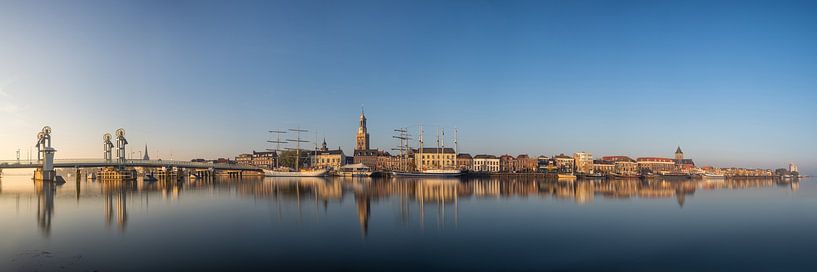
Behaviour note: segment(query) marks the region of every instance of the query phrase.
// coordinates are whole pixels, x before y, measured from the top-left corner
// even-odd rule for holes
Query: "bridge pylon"
[[[41,163],[41,167],[35,170],[35,179],[46,181],[54,181],[56,177],[56,172],[54,168],[54,155],[56,151],[51,145],[51,129],[49,126],[45,126],[37,135],[38,139],[37,145],[38,153],[38,162]]]
[[[112,135],[109,133],[105,133],[103,136],[103,143],[104,157],[105,161],[110,162],[112,159],[112,150],[114,146],[111,140],[112,140]]]
[[[125,137],[125,130],[121,128],[120,128],[115,131],[115,132],[117,139],[117,157],[120,163],[124,163],[126,160],[126,146],[128,143]]]

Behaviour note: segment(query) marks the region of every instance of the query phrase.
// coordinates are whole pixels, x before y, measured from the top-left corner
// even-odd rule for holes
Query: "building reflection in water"
[[[346,199],[353,198],[361,236],[364,240],[369,234],[372,215],[372,207],[378,201],[399,200],[399,223],[408,226],[415,225],[422,229],[426,227],[427,213],[435,218],[434,226],[444,229],[450,221],[456,226],[459,222],[459,201],[464,198],[548,198],[569,200],[580,204],[593,203],[597,198],[612,199],[673,199],[681,208],[697,190],[735,190],[781,186],[787,186],[793,193],[799,189],[799,182],[783,181],[769,178],[729,180],[590,180],[564,181],[519,177],[502,177],[463,179],[385,179],[351,178],[256,178],[175,181],[139,182],[122,182],[118,181],[86,182],[85,187],[100,186],[102,195],[104,217],[107,226],[112,226],[115,220],[120,231],[125,231],[128,223],[128,198],[134,194],[143,200],[143,207],[148,208],[150,193],[161,193],[165,199],[178,200],[185,191],[209,190],[215,193],[227,193],[243,198],[266,200],[275,205],[278,220],[286,220],[297,208],[297,222],[302,224],[304,213],[313,213],[305,210],[314,207],[315,220],[320,220],[321,214],[327,213],[332,203],[339,205]],[[34,182],[38,205],[37,218],[38,226],[45,235],[49,235],[54,214],[54,199],[58,187],[52,183]],[[87,197],[80,194],[82,188],[81,181],[76,182],[76,198]]]

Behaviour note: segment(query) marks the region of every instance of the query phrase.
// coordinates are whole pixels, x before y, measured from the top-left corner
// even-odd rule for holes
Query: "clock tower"
[[[356,138],[356,145],[355,150],[368,150],[370,146],[369,135],[367,131],[366,122],[366,118],[364,114],[363,108],[361,108],[361,111],[359,123],[359,127]]]

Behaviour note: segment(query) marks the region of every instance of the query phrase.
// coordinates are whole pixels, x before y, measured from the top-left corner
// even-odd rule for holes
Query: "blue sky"
[[[425,125],[429,140],[437,127],[460,130],[461,151],[471,153],[552,154],[590,151],[596,155],[671,156],[677,144],[699,163],[720,166],[781,167],[793,160],[806,169],[817,169],[817,131],[815,102],[817,98],[817,3],[810,1],[263,1],[255,2],[159,1],[3,1],[0,9],[0,158],[13,158],[17,148],[28,149],[41,125],[52,125],[59,157],[101,157],[101,134],[124,126],[135,151],[149,144],[152,153],[176,159],[224,157],[266,148],[267,130],[301,126],[316,132],[332,146],[342,146],[348,155],[353,147],[360,105],[365,105],[373,147],[388,148],[396,144],[391,137],[393,128]]]

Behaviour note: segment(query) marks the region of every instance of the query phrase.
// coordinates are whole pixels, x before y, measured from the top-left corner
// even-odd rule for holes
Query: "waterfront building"
[[[415,156],[415,166],[417,170],[440,169],[447,169],[456,168],[455,161],[456,154],[453,148],[422,148],[414,151]]]
[[[593,166],[593,160],[592,153],[586,152],[577,152],[579,153],[574,153],[573,157],[575,164],[575,168],[576,172],[581,173],[591,173]]]
[[[769,177],[774,176],[774,172],[770,169],[757,169],[735,168],[722,168],[721,170],[723,174],[729,177]]]
[[[529,173],[536,172],[538,168],[538,159],[529,157],[527,154],[521,154],[516,157],[515,163],[515,167],[514,167],[516,172],[520,172]]]
[[[266,168],[271,168],[274,164],[277,157],[277,153],[273,151],[265,151],[259,152],[253,151],[252,154],[241,154],[235,157],[235,164],[249,165]]]
[[[473,171],[478,172],[496,173],[500,171],[500,159],[493,155],[487,155],[483,154],[474,156],[473,161]]]
[[[226,158],[217,158],[217,159],[209,161],[209,162],[213,163],[224,164],[237,164],[236,161],[231,160]]]
[[[245,154],[240,154],[234,158],[237,164],[246,165],[252,165],[252,154],[248,154],[244,153]]]
[[[369,149],[365,150],[354,150],[354,156],[353,163],[358,164],[356,163],[361,163],[375,170],[381,170],[377,168],[378,164],[378,157],[389,156],[391,155],[387,152],[383,151],[374,149]]]
[[[798,166],[792,162],[793,163],[790,163],[788,167],[788,171],[791,173],[799,172]]]
[[[672,159],[667,158],[653,157],[642,157],[637,159],[637,163],[639,171],[648,171],[656,173],[663,171],[671,171],[675,170],[676,166],[676,161]]]
[[[341,148],[339,147],[335,150],[328,150],[326,141],[324,138],[321,148],[317,152],[313,152],[314,156],[313,160],[314,162],[314,166],[321,168],[328,167],[336,171],[340,169],[344,165],[346,161],[346,157]]]
[[[695,164],[694,164],[693,160],[684,158],[684,154],[681,149],[680,146],[678,146],[675,153],[675,162],[678,168],[678,169],[683,170],[687,170],[687,171],[692,169],[695,168]]]
[[[617,172],[616,171],[616,166],[615,162],[603,160],[593,160],[592,167],[592,172],[595,173],[609,174]]]
[[[462,153],[457,155],[457,165],[460,170],[469,171],[473,171],[473,159],[471,155],[466,153]]]
[[[415,165],[413,155],[405,156],[395,156],[388,155],[384,156],[377,156],[377,161],[376,168],[381,171],[400,171],[409,172],[415,170]]]
[[[614,163],[615,167],[615,173],[623,175],[634,175],[638,173],[638,165],[635,160],[627,156],[606,156],[602,157],[602,161],[610,161]]]
[[[547,169],[549,165],[550,160],[551,161],[549,157],[544,155],[541,155],[537,157],[537,166],[538,164],[537,171],[540,172],[547,172]]]
[[[499,157],[500,163],[500,172],[506,173],[515,172],[515,158],[510,155],[506,154]]]
[[[554,160],[556,168],[557,169],[559,173],[573,173],[573,172],[575,168],[575,162],[574,158],[571,157],[564,154],[559,154],[561,155],[554,156],[553,160]]]

